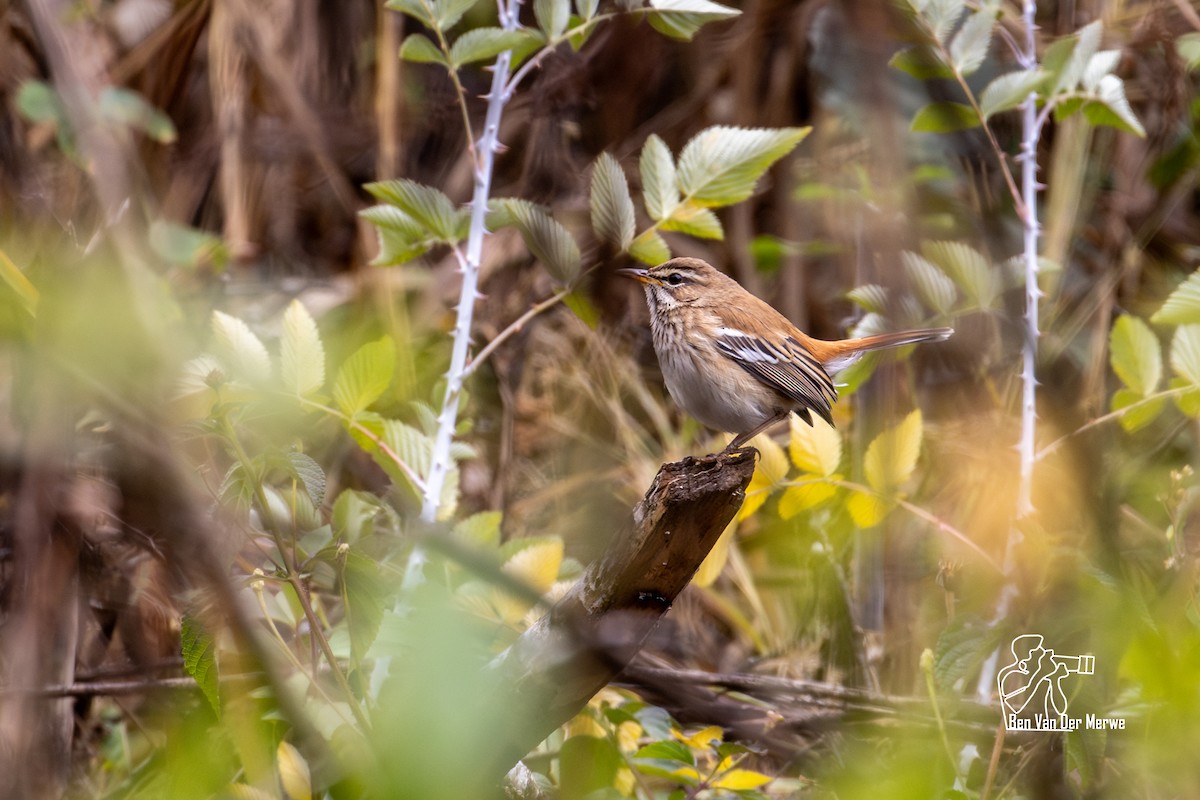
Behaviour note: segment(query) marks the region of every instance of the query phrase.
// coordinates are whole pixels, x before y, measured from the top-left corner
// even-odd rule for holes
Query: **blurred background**
[[[888,63],[922,35],[909,10],[881,1],[747,0],[688,42],[669,39],[627,14],[605,22],[579,51],[563,46],[531,72],[504,112],[492,194],[544,204],[578,241],[588,271],[571,298],[526,321],[467,382],[454,505],[448,519],[509,566],[519,553],[538,553],[508,570],[544,591],[559,591],[602,551],[663,462],[719,449],[727,441],[677,410],[661,385],[642,294],[613,271],[632,263],[597,238],[588,222],[591,166],[603,151],[618,158],[639,195],[638,153],[654,133],[675,153],[707,126],[813,127],[810,135],[766,174],[749,200],[721,210],[722,240],[665,233],[674,254],[706,258],[817,338],[840,339],[865,321],[954,326],[952,340],[868,364],[842,391],[828,497],[799,496],[819,446],[794,428],[767,442],[746,508],[649,648],[646,666],[806,680],[851,692],[821,701],[784,693],[761,696],[788,734],[735,759],[774,781],[756,786],[691,784],[669,771],[639,770],[639,747],[673,741],[721,775],[730,756],[680,732],[730,722],[635,681],[611,690],[532,762],[538,796],[720,796],[721,792],[813,797],[1185,797],[1200,792],[1200,656],[1194,466],[1200,441],[1187,325],[1139,323],[1131,368],[1110,343],[1117,318],[1148,320],[1200,262],[1200,102],[1197,98],[1200,11],[1185,0],[1039,2],[1039,49],[1099,19],[1144,138],[1074,116],[1048,123],[1039,151],[1043,256],[1035,514],[1016,523],[1022,319],[1021,224],[985,132],[913,133],[912,119],[929,101],[962,99],[953,80],[916,80]],[[444,246],[402,265],[381,267],[365,182],[406,177],[467,203],[475,179],[455,84],[444,66],[395,57],[415,20],[367,0],[0,0],[0,784],[6,797],[301,797],[300,772],[314,796],[470,797],[485,792],[462,742],[484,742],[504,726],[467,702],[473,671],[537,615],[449,560],[413,619],[391,625],[390,606],[411,549],[419,498],[331,415],[289,407],[197,360],[214,351],[211,312],[224,311],[275,352],[294,299],[316,320],[330,377],[365,343],[391,337],[388,377],[372,408],[416,431],[440,405],[459,288],[458,262]],[[1020,633],[1041,632],[1060,654],[1094,653],[1096,677],[1073,685],[1072,712],[1127,717],[1127,730],[998,737],[994,719],[973,705],[984,660]],[[486,239],[473,340],[479,348],[559,287],[511,228]],[[896,501],[870,514],[843,501],[866,482],[866,452],[917,409],[919,454]],[[953,263],[947,241],[970,248],[976,280],[923,282],[912,262]],[[491,73],[471,64],[457,73],[478,131]],[[1015,111],[990,121],[1000,150],[1017,154],[1022,134]],[[999,36],[972,86],[1017,67]],[[304,519],[295,501],[309,464],[323,481]],[[478,3],[455,30],[497,24],[494,6]],[[206,654],[221,666],[219,703],[204,691]],[[277,495],[289,520],[282,540],[265,507]],[[1016,36],[1020,8],[1002,3],[999,24]],[[1018,527],[1023,541],[1004,575],[1007,542]],[[351,608],[373,607],[365,640]],[[599,751],[566,744],[581,735],[607,743]],[[916,699],[882,716],[883,698]],[[612,773],[580,768],[613,757]],[[646,701],[667,705],[674,729]]]

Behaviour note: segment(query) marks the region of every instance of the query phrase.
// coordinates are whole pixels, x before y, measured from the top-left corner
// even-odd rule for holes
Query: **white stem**
[[[494,68],[484,127],[477,149],[478,161],[475,165],[474,190],[471,205],[471,221],[465,257],[461,264],[463,277],[446,388],[433,447],[431,470],[425,485],[421,515],[423,521],[430,523],[436,521],[445,482],[451,466],[450,447],[457,422],[458,407],[466,370],[475,302],[478,295],[478,276],[484,238],[487,234],[485,223],[495,153],[499,147],[498,134],[503,109],[507,99],[506,87],[511,61],[511,50],[498,55]],[[502,0],[500,17],[505,30],[515,30],[518,26],[518,0]],[[418,556],[415,561],[424,560]]]

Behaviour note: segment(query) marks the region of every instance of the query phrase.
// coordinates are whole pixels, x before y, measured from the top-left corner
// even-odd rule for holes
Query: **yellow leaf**
[[[870,528],[879,524],[887,514],[892,505],[874,494],[858,491],[854,491],[847,500],[847,509],[855,524],[860,528]]]
[[[823,419],[815,417],[811,426],[805,423],[796,415],[792,415],[789,445],[789,453],[793,464],[803,471],[827,477],[832,476],[840,465],[842,454],[842,440],[839,432]]]
[[[868,447],[864,460],[864,473],[870,486],[880,492],[891,492],[908,480],[916,466],[923,434],[922,416],[920,410],[914,410],[898,425],[877,436]]]
[[[274,795],[263,790],[244,783],[237,783],[229,786],[227,793],[235,800],[276,800]]]
[[[693,584],[702,588],[710,586],[719,577],[727,562],[730,542],[736,528],[736,521],[731,521],[703,561],[693,579]]]
[[[633,720],[627,720],[620,723],[617,728],[616,734],[616,738],[619,749],[625,752],[634,752],[637,748],[639,740],[643,733],[643,728],[639,723]]]
[[[563,559],[563,542],[559,539],[548,539],[542,542],[523,548],[506,561],[502,568],[504,572],[526,584],[540,593],[546,593],[555,582]]]
[[[719,745],[723,740],[723,728],[714,725],[705,727],[690,735],[685,734],[678,730],[673,730],[672,733],[675,738],[683,742],[692,748],[705,750],[711,748],[714,740]]]
[[[836,487],[826,481],[803,481],[787,487],[779,500],[779,514],[784,519],[790,519],[803,511],[813,508],[831,498],[836,494]]]
[[[746,499],[737,517],[739,520],[748,518],[763,504],[770,495],[786,478],[789,466],[788,460],[782,448],[765,434],[759,434],[747,444],[759,450],[759,456],[754,473],[746,491]]]
[[[277,756],[280,778],[285,794],[292,800],[311,800],[311,780],[309,768],[304,758],[295,747],[285,741],[281,741],[277,749]]]
[[[581,736],[590,736],[603,739],[607,737],[607,732],[590,712],[584,711],[572,718],[565,726],[566,737]]]
[[[770,782],[772,778],[759,772],[743,769],[734,769],[721,775],[712,783],[712,787],[735,791],[756,789]]]

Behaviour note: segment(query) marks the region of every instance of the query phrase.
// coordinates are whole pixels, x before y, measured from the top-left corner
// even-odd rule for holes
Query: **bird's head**
[[[620,269],[617,273],[640,282],[644,285],[647,298],[652,307],[672,308],[681,305],[692,305],[711,299],[715,288],[730,280],[708,263],[699,259],[683,257],[672,259],[649,269]]]

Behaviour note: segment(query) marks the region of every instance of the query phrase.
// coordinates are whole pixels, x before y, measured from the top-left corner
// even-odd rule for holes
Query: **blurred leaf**
[[[1136,394],[1144,396],[1156,391],[1162,376],[1162,362],[1161,349],[1157,338],[1147,325],[1139,318],[1126,314],[1118,318],[1111,331],[1109,343],[1111,364],[1114,371],[1124,384]]]
[[[847,293],[846,297],[865,311],[876,314],[886,315],[889,303],[888,298],[888,291],[885,287],[874,284],[867,284],[855,288]]]
[[[862,529],[867,529],[877,526],[887,515],[890,510],[890,504],[875,494],[856,490],[849,493],[846,503],[846,509],[855,525]]]
[[[950,621],[938,637],[934,653],[933,675],[937,686],[945,690],[955,690],[960,682],[973,675],[999,644],[999,633],[976,615],[960,614]]]
[[[718,725],[708,725],[690,734],[679,731],[674,732],[675,737],[694,750],[704,751],[710,749],[716,744],[720,744],[724,738],[724,730]]]
[[[397,207],[441,241],[452,243],[459,241],[461,228],[459,212],[447,196],[439,190],[408,179],[399,179],[365,184],[364,188],[377,199]]]
[[[706,0],[650,0],[650,8],[644,10],[652,27],[672,39],[689,40],[707,23],[733,17],[739,15],[740,11]]]
[[[1100,80],[1095,100],[1083,104],[1084,117],[1093,125],[1114,127],[1143,138],[1147,133],[1136,117],[1125,95],[1124,82],[1114,75],[1105,75]]]
[[[294,299],[284,314],[281,348],[281,373],[285,389],[301,396],[307,395],[320,390],[325,383],[325,353],[316,323],[300,301]]]
[[[1182,413],[1191,417],[1200,417],[1200,387],[1194,391],[1185,392],[1175,397],[1175,403]],[[1197,385],[1185,378],[1175,377],[1168,382],[1168,386],[1172,391]]]
[[[954,282],[929,261],[910,251],[905,251],[900,255],[907,276],[926,306],[939,314],[945,315],[953,308],[958,296]]]
[[[648,229],[635,238],[628,251],[631,256],[644,263],[653,266],[660,264],[670,259],[671,253],[667,244],[658,232],[652,229]]]
[[[642,747],[633,756],[640,759],[653,759],[678,762],[680,764],[692,765],[695,763],[693,754],[687,745],[682,742],[671,739],[662,739],[650,743]]]
[[[772,439],[764,434],[760,434],[747,443],[758,450],[759,456],[751,481],[747,487],[745,500],[737,516],[738,521],[749,518],[787,478],[789,464],[787,456],[782,448]]]
[[[40,296],[38,290],[27,278],[22,270],[0,248],[0,282],[10,290],[23,310],[31,316],[35,316]]]
[[[592,19],[595,15],[599,4],[599,0],[575,0],[575,7],[579,16],[585,21]]]
[[[792,464],[804,472],[827,477],[835,475],[842,460],[842,442],[840,433],[822,418],[814,418],[811,426],[803,423],[796,415],[791,415],[790,422],[789,453]]]
[[[423,34],[413,33],[406,37],[399,51],[399,57],[403,60],[413,63],[432,63],[444,65],[449,65],[445,55],[432,40]]]
[[[713,788],[734,791],[741,791],[760,788],[770,782],[772,778],[764,774],[750,770],[739,768],[735,768],[719,775],[710,784]]]
[[[492,59],[508,49],[514,51],[514,59],[527,55],[543,43],[543,38],[533,31],[526,29],[521,29],[510,31],[495,27],[483,27],[467,31],[457,38],[451,47],[450,53],[451,61],[456,65],[460,65]]]
[[[541,594],[547,592],[555,582],[563,559],[564,549],[563,541],[556,537],[540,537],[535,543],[520,550],[504,562],[502,570]]]
[[[724,238],[722,226],[715,213],[709,209],[689,201],[676,207],[667,220],[660,226],[663,231],[674,231],[705,239],[720,240]]]
[[[998,277],[985,257],[980,253],[967,245],[959,242],[946,241],[926,243],[922,247],[924,256],[951,278],[979,309],[989,309],[994,308],[999,297],[1000,291]]]
[[[270,357],[265,346],[243,321],[219,311],[213,311],[212,326],[216,348],[223,361],[233,372],[235,376],[250,382],[261,382],[269,376],[271,369]]]
[[[704,206],[728,205],[742,201],[751,195],[758,180],[771,165],[794,149],[809,134],[810,128],[752,129],[716,126],[700,132],[685,145],[679,159],[678,181],[685,198]]]
[[[38,123],[52,122],[58,124],[65,121],[65,116],[57,94],[49,84],[39,80],[26,80],[21,84],[16,97],[16,109],[29,120]]]
[[[435,20],[431,13],[433,9],[433,4],[422,0],[386,0],[385,7],[394,10],[399,11],[412,17],[431,29],[436,27]]]
[[[181,625],[181,651],[184,671],[194,679],[215,713],[220,717],[219,683],[215,641],[194,616],[184,614]]]
[[[1158,324],[1171,324],[1175,325],[1200,323],[1200,269],[1193,273],[1172,292],[1163,305],[1151,318],[1151,322]]]
[[[1131,433],[1140,429],[1151,423],[1161,412],[1166,402],[1161,398],[1146,402],[1145,396],[1128,388],[1119,388],[1113,394],[1110,407],[1113,412],[1118,411],[1137,405],[1119,418],[1119,423],[1124,430]]]
[[[381,436],[384,443],[400,461],[423,480],[429,473],[431,465],[433,445],[432,437],[413,427],[398,420],[384,420],[382,427]],[[360,441],[360,445],[367,451],[392,479],[396,485],[409,487],[415,496],[420,496],[420,490],[400,464],[372,443]]]
[[[890,66],[903,72],[918,80],[941,79],[953,78],[953,71],[940,59],[936,53],[928,47],[922,46],[913,46],[904,48],[896,52],[888,62]]]
[[[969,14],[949,44],[951,62],[957,71],[966,76],[973,74],[982,64],[987,54],[996,20],[996,8],[988,3],[983,3],[979,11]]]
[[[390,594],[379,563],[351,548],[342,556],[341,589],[347,626],[349,633],[352,659],[359,664],[366,658],[379,632]]]
[[[534,0],[534,13],[539,27],[550,41],[561,36],[566,29],[570,14],[570,0]]]
[[[1178,54],[1185,62],[1190,71],[1196,71],[1200,66],[1200,33],[1193,32],[1181,35],[1173,41]]]
[[[217,269],[223,268],[228,259],[228,252],[221,238],[209,232],[171,222],[167,220],[158,219],[152,222],[149,229],[149,242],[155,253],[172,265],[192,267],[205,263],[211,263]]]
[[[680,202],[675,165],[669,148],[657,134],[651,134],[647,139],[640,156],[639,169],[643,185],[644,202],[648,215],[655,221],[662,221],[668,217]]]
[[[1046,73],[1038,69],[1011,72],[1000,76],[992,80],[984,89],[980,97],[980,107],[986,119],[995,114],[1015,108],[1022,104],[1046,78]]]
[[[327,482],[325,473],[320,464],[307,454],[296,452],[291,452],[286,455],[289,470],[304,486],[306,493],[314,506],[320,506],[324,501]]]
[[[527,201],[514,198],[502,198],[492,202],[492,208],[500,220],[511,220],[511,224],[517,228],[530,251],[547,269],[556,280],[565,285],[572,283],[578,275],[581,264],[581,256],[578,246],[570,233],[543,208]]]
[[[481,547],[490,548],[498,547],[500,543],[501,531],[502,513],[497,511],[490,511],[475,514],[457,523],[453,530],[454,535]]]
[[[1171,347],[1170,363],[1176,374],[1193,384],[1200,386],[1200,325],[1182,325],[1177,328]]]
[[[969,105],[950,101],[939,101],[927,105],[921,108],[914,117],[910,127],[913,132],[946,133],[970,129],[981,126],[980,119]]]
[[[1121,56],[1121,50],[1107,50],[1094,53],[1086,65],[1081,81],[1082,88],[1086,91],[1090,92],[1098,89],[1102,78],[1113,73],[1119,64]]]
[[[730,543],[737,526],[736,521],[731,521],[703,560],[692,579],[692,585],[701,588],[710,587],[720,576],[728,561]]]
[[[1098,50],[1102,34],[1102,20],[1097,20],[1080,29],[1078,33],[1066,40],[1069,44],[1060,44],[1060,50],[1052,52],[1048,49],[1047,56],[1044,61],[1047,71],[1055,77],[1051,95],[1066,90],[1073,90],[1079,85],[1092,57]]]
[[[562,800],[591,800],[600,791],[613,785],[619,768],[624,765],[624,759],[611,738],[587,735],[575,735],[564,739],[559,753],[561,796]]]
[[[443,31],[451,28],[476,4],[477,0],[434,0],[434,11],[438,25]]]
[[[583,322],[590,328],[595,330],[599,323],[601,316],[600,312],[586,293],[574,291],[567,294],[563,299],[563,303]]]
[[[781,519],[788,520],[803,512],[814,508],[836,496],[837,488],[832,484],[823,480],[807,479],[801,478],[797,483],[786,486],[779,499],[778,506],[778,512]]]
[[[1102,729],[1082,727],[1068,731],[1064,735],[1064,748],[1066,755],[1066,768],[1079,776],[1083,791],[1089,794],[1095,791],[1098,780],[1105,768],[1107,733]]]
[[[286,741],[280,741],[277,750],[277,760],[281,785],[287,797],[291,800],[311,800],[312,796],[311,776],[307,762],[296,748]]]
[[[388,205],[377,205],[359,212],[360,216],[372,223],[377,229],[379,236],[380,252],[371,263],[376,266],[392,266],[409,261],[422,255],[438,242],[436,236],[423,225],[409,215],[398,208]]]
[[[868,447],[863,464],[864,474],[870,486],[881,493],[892,492],[910,478],[915,468],[923,436],[923,425],[921,412],[915,409],[898,425],[878,435]]]
[[[335,380],[333,394],[336,404],[347,416],[352,416],[364,410],[381,397],[391,384],[395,366],[395,346],[391,337],[385,336],[364,345],[347,359],[340,369]]]
[[[595,164],[592,177],[590,197],[590,206],[592,225],[598,236],[615,247],[619,253],[626,251],[633,242],[635,230],[635,212],[625,173],[617,160],[607,153],[602,153]]]
[[[951,31],[965,9],[965,0],[910,0],[910,4],[918,14],[927,24],[936,41],[944,46]]]
[[[172,121],[166,114],[152,106],[146,99],[136,92],[128,89],[110,86],[102,89],[99,96],[99,111],[101,116],[111,121],[126,125],[141,131],[154,141],[162,143],[173,143],[177,138],[177,133]]]

